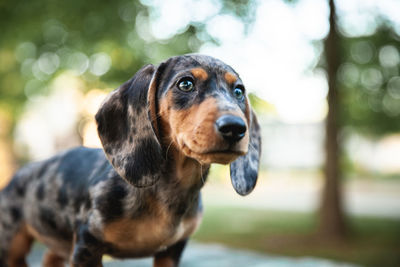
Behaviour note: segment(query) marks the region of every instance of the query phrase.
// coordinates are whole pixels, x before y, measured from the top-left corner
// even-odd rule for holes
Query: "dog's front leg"
[[[102,265],[103,248],[104,248],[103,244],[89,232],[88,227],[85,225],[79,227],[79,229],[74,237],[74,246],[71,257],[70,262],[72,267],[101,267]]]
[[[187,242],[187,239],[180,241],[177,243],[168,248],[164,251],[157,253],[154,258],[154,262],[153,267],[177,267],[179,264],[180,258],[183,251]]]

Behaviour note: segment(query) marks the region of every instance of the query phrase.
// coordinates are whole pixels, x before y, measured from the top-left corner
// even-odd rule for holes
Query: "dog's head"
[[[244,85],[236,72],[229,66],[214,58],[200,55],[185,55],[171,58],[156,67],[148,65],[139,70],[133,78],[111,93],[96,115],[99,135],[108,158],[118,173],[132,184],[139,187],[152,185],[162,176],[161,171],[166,161],[163,144],[167,143],[172,144],[186,156],[195,159],[202,164],[219,163],[226,164],[230,163],[232,184],[237,192],[242,195],[248,194],[254,187],[257,179],[261,142],[259,125],[247,98]]]

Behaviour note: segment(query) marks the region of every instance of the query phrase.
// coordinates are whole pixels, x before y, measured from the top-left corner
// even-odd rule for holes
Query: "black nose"
[[[231,115],[222,115],[216,122],[216,127],[224,139],[230,142],[236,142],[243,138],[245,135],[246,129],[246,125],[244,121],[239,117]]]

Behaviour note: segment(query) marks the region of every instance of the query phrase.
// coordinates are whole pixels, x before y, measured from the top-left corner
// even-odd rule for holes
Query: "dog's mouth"
[[[246,152],[235,150],[229,149],[225,149],[227,150],[212,150],[207,152],[201,153],[204,154],[210,154],[208,155],[217,154],[221,154],[219,153],[228,154],[235,154],[242,155],[246,153]]]
[[[218,163],[221,164],[228,164],[232,162],[240,156],[245,155],[247,151],[238,150],[234,148],[229,147],[225,149],[210,149],[202,151],[196,151],[196,149],[190,147],[184,142],[181,149],[186,156],[193,158],[204,164]]]

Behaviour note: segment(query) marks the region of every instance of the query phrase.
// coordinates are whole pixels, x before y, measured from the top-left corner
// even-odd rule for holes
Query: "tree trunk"
[[[324,43],[325,54],[326,58],[328,79],[328,107],[329,109],[326,120],[326,134],[325,145],[326,153],[324,174],[325,180],[322,196],[322,201],[319,216],[319,233],[324,236],[331,238],[344,238],[346,231],[343,212],[341,204],[341,193],[340,182],[341,176],[339,164],[340,149],[340,145],[338,141],[338,134],[339,126],[337,120],[338,114],[338,91],[336,87],[336,74],[340,63],[338,51],[338,35],[336,29],[336,18],[334,0],[329,0],[330,12],[329,20],[330,24],[330,31]]]

